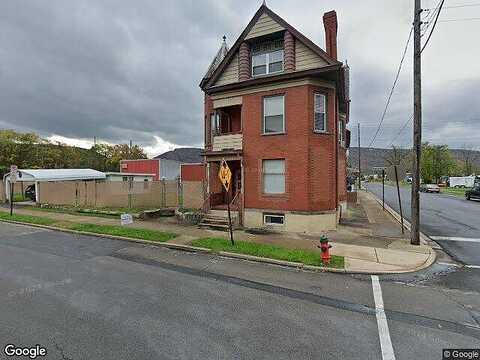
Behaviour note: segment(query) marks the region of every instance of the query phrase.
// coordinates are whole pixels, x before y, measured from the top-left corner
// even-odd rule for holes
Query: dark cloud
[[[103,0],[66,1],[62,0],[5,0],[0,3],[0,126],[38,132],[45,136],[55,134],[70,138],[90,139],[95,136],[109,142],[124,142],[131,139],[140,144],[154,146],[159,137],[166,142],[186,146],[202,144],[203,98],[198,84],[219,46],[223,33],[233,43],[261,2],[251,0],[243,2],[207,0],[203,1]],[[271,1],[267,4],[323,47],[322,13],[336,6],[339,16],[339,42],[341,59],[348,58],[352,71],[352,126],[359,120],[364,130],[362,143],[369,143],[382,112],[408,32],[411,15],[408,4],[394,0],[387,2],[378,0],[327,2],[300,0],[295,4],[286,0]],[[468,130],[480,116],[475,90],[480,82],[478,67],[455,72],[443,70],[462,55],[452,55],[437,39],[442,38],[453,48],[471,40],[467,38],[451,43],[452,36],[458,36],[458,30],[447,32],[440,27],[424,61],[428,78],[425,82],[425,138],[455,144],[469,140],[479,146],[479,137],[469,136]],[[384,125],[374,146],[387,146],[412,111],[411,62],[407,60]],[[398,140],[408,142],[408,127]]]

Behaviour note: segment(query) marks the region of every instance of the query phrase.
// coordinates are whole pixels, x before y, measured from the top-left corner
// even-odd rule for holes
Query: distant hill
[[[385,158],[391,157],[393,151],[392,149],[370,148],[361,148],[361,162],[362,172],[371,172],[373,167],[385,167]],[[463,152],[468,152],[473,163],[478,168],[480,168],[480,151],[454,149],[450,149],[453,156],[457,161],[462,161],[463,157]],[[354,168],[358,168],[358,147],[352,147],[349,149],[348,166]],[[406,155],[410,152],[410,150],[404,149],[399,149],[400,153]]]
[[[164,153],[153,158],[156,159],[162,159],[175,160],[184,163],[203,163],[203,158],[201,152],[204,150],[200,148],[176,148],[176,149]]]

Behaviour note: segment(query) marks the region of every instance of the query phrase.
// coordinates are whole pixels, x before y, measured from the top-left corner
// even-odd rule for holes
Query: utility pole
[[[420,226],[420,199],[419,195],[420,179],[421,144],[422,122],[421,89],[421,11],[421,0],[415,0],[414,11],[414,116],[413,139],[413,168],[411,194],[411,245],[420,245],[420,238],[419,234]]]
[[[360,123],[358,123],[358,130],[357,134],[358,138],[358,188],[360,191],[361,187],[361,156],[360,137]]]

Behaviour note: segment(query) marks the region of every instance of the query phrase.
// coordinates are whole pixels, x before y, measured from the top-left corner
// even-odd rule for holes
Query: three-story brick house
[[[350,137],[346,125],[349,119],[348,68],[337,60],[337,17],[335,11],[326,12],[323,17],[326,40],[326,52],[263,4],[259,9],[232,47],[228,50],[225,40],[200,85],[205,94],[205,147],[206,177],[208,182],[206,204],[209,209],[225,209],[227,201],[231,203],[241,223],[247,227],[261,227],[270,226],[283,231],[316,233],[335,228],[346,202],[346,154]],[[225,194],[218,178],[218,171],[222,158],[226,160],[233,173],[233,181],[229,195]]]

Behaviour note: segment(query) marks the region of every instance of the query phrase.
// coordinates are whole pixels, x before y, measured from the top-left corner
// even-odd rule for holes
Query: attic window
[[[283,71],[284,52],[283,47],[283,40],[275,40],[271,41],[254,44],[252,47],[252,76],[266,75]]]

